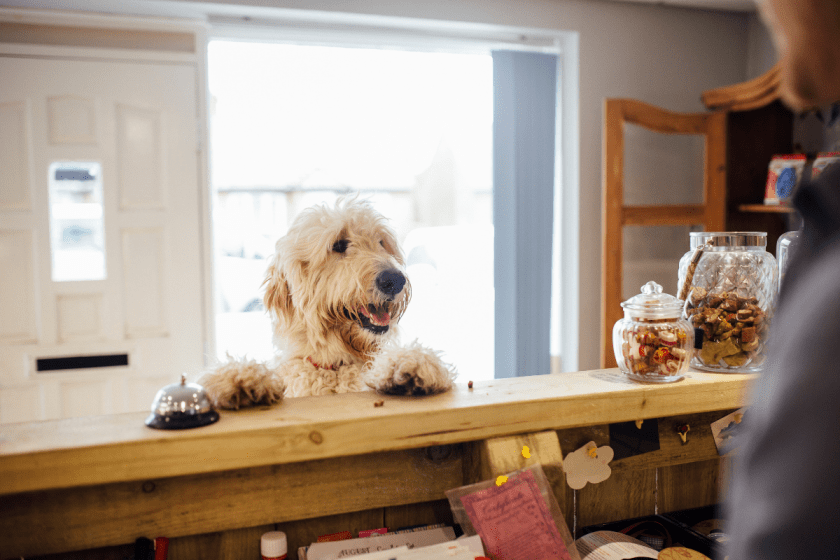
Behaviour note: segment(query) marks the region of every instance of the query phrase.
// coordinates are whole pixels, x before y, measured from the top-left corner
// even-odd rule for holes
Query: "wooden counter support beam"
[[[562,451],[555,431],[541,432],[521,435],[492,438],[482,441],[480,445],[481,480],[486,480],[536,464],[541,464],[544,468],[555,467],[562,470],[563,464]],[[530,457],[526,459],[522,453],[524,446],[528,447]]]
[[[535,464],[541,465],[551,485],[559,505],[569,523],[573,514],[572,503],[566,503],[566,485],[563,467],[563,451],[558,440],[557,432],[552,430],[542,432],[493,438],[482,441],[478,446],[480,456],[481,474],[480,480],[489,480],[510,472],[516,471]],[[530,458],[525,458],[522,453],[524,445],[529,448]]]
[[[0,529],[3,556],[26,556],[92,548],[129,542],[141,536],[158,535],[178,537],[399,505],[425,502],[445,498],[445,490],[463,485],[460,446],[451,446],[445,456],[439,452],[433,456],[423,449],[363,455],[305,463],[289,464],[179,477],[28,493],[1,500]],[[39,530],[20,531],[21,526]]]

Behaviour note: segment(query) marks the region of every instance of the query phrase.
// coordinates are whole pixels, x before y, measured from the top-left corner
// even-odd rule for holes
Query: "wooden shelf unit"
[[[759,204],[744,204],[737,207],[740,212],[772,213],[781,214],[792,214],[796,212],[794,208],[786,206],[779,206]]]
[[[793,114],[780,100],[780,70],[778,64],[765,74],[749,81],[704,92],[701,97],[709,110],[727,112],[726,231],[767,231],[767,250],[774,254],[778,236],[795,227],[792,220],[795,216],[788,210],[765,210],[757,207],[763,207],[764,189],[766,183],[769,163],[774,155],[793,153]]]
[[[638,384],[613,369],[489,381],[459,384],[449,393],[426,398],[388,397],[369,392],[289,399],[275,406],[223,413],[216,424],[186,431],[158,431],[143,426],[144,413],[4,425],[0,437],[0,550],[3,558],[57,554],[49,559],[71,558],[72,551],[86,551],[84,556],[106,560],[130,554],[136,537],[170,536],[170,555],[181,559],[232,558],[258,557],[259,534],[275,529],[287,532],[291,555],[323,533],[452,520],[444,491],[541,462],[572,530],[588,525],[718,503],[727,460],[717,455],[709,424],[743,405],[751,375],[692,373],[674,384]],[[609,443],[609,424],[659,418],[660,450],[612,462],[610,479],[574,492],[564,483],[562,457],[592,440],[601,446]],[[675,427],[686,422],[692,427],[686,446],[681,443]],[[531,459],[522,458],[522,445],[531,447]]]
[[[793,153],[793,113],[779,101],[779,65],[761,76],[746,82],[704,92],[701,97],[710,111],[696,114],[676,113],[634,99],[606,99],[604,105],[604,127],[602,211],[602,250],[600,346],[600,365],[608,368],[616,365],[612,347],[612,326],[622,317],[621,304],[624,283],[623,228],[629,225],[701,225],[705,231],[754,231],[767,233],[766,250],[774,255],[779,236],[797,227],[797,215],[788,209],[767,207],[763,204],[769,164],[774,155]],[[704,143],[703,180],[703,204],[634,206],[624,204],[624,130],[627,123],[640,126],[652,132],[702,135]]]

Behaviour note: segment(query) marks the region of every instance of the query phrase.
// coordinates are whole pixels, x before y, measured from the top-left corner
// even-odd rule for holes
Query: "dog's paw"
[[[426,395],[444,392],[451,389],[455,375],[453,368],[441,360],[439,353],[424,347],[416,342],[406,347],[393,347],[382,349],[373,362],[366,376],[367,385],[379,392],[396,395]]]
[[[282,379],[264,364],[253,360],[238,360],[229,357],[228,361],[202,377],[199,382],[204,388],[208,397],[216,408],[235,409],[259,404],[270,405],[282,400],[285,390],[285,385]]]

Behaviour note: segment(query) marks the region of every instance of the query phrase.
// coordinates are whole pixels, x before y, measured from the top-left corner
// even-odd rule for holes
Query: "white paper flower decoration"
[[[611,473],[611,468],[607,465],[614,458],[614,450],[608,446],[597,447],[594,442],[590,441],[578,450],[570,453],[565,457],[564,466],[567,482],[571,488],[578,490],[583,488],[588,483],[598,483],[607,479]]]

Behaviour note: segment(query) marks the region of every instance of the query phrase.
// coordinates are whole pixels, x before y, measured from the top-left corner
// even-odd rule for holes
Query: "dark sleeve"
[[[788,290],[771,326],[770,355],[749,396],[750,406],[744,416],[744,442],[735,459],[729,494],[724,497],[730,538],[728,553],[730,560],[809,559],[840,557],[840,398],[840,253],[840,243],[834,243],[804,267],[795,284]]]

